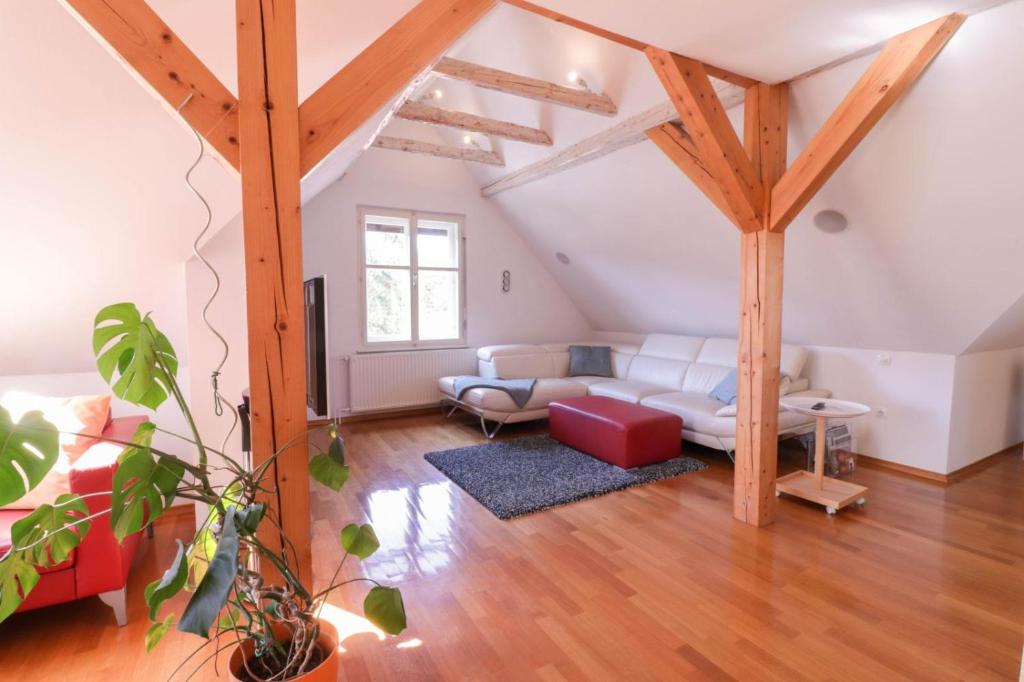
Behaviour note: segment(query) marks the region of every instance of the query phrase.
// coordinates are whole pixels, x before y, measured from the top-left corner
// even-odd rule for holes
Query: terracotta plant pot
[[[291,680],[300,680],[304,682],[337,682],[339,669],[338,642],[338,633],[332,624],[321,620],[318,643],[328,656],[315,668],[298,677],[287,678]],[[229,665],[232,680],[244,680],[244,660],[252,656],[255,646],[253,640],[246,640],[234,649],[230,658]],[[285,634],[283,626],[274,625],[274,630],[279,639]]]

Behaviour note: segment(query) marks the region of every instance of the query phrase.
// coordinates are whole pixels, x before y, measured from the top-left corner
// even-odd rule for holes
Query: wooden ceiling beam
[[[536,100],[607,116],[617,116],[617,108],[614,102],[606,95],[585,90],[570,88],[546,81],[494,69],[463,61],[445,57],[440,60],[434,68],[434,73],[442,77],[467,82],[479,87],[517,96]]]
[[[553,145],[549,134],[542,130],[508,122],[467,113],[446,110],[420,102],[408,101],[394,115],[400,119],[454,128],[465,131],[500,137],[509,140],[547,146]]]
[[[302,103],[299,110],[301,142],[301,168],[304,176],[361,125],[406,89],[407,85],[438,59],[449,46],[494,6],[496,0],[422,0],[417,5]]]
[[[239,167],[239,128],[237,99],[143,0],[62,0],[67,9],[116,56],[128,66],[128,71],[174,111],[191,95],[191,99],[181,112],[185,120],[200,133],[218,155],[236,171]]]
[[[546,158],[522,168],[482,188],[482,196],[488,196],[544,178],[597,159],[618,150],[648,140],[648,130],[679,118],[673,103],[665,102],[621,122],[604,131],[580,141]],[[731,107],[743,102],[744,90],[727,84],[721,91],[721,99],[724,106]]]
[[[666,123],[646,131],[647,137],[659,147],[662,151],[715,205],[725,216],[735,223],[735,219],[716,182],[700,158],[699,152],[694,142],[681,127],[673,123]]]
[[[622,122],[602,132],[587,138],[537,162],[524,167],[482,188],[481,192],[483,196],[488,197],[509,189],[523,185],[596,159],[623,148],[643,141],[646,137],[646,130],[675,118],[676,114],[673,106],[666,102]]]
[[[630,48],[640,51],[646,50],[649,45],[644,42],[607,30],[524,0],[504,0],[504,3],[544,17],[556,22],[597,36]],[[712,77],[746,88],[755,85],[757,80],[705,63],[705,68]]]
[[[711,84],[707,70],[700,62],[658,48],[648,47],[646,53],[677,111],[687,131],[700,152],[700,157],[715,180],[738,225],[746,232],[760,229],[764,198],[764,191],[759,176],[726,114],[726,109]]]
[[[965,20],[962,14],[951,14],[895,37],[889,41],[867,70],[812,139],[772,191],[771,230],[778,231],[785,229],[889,109],[918,78]]]
[[[417,140],[384,136],[378,136],[372,146],[378,148],[426,155],[443,158],[480,163],[496,166],[504,166],[504,159],[497,152],[479,149],[474,147],[455,147],[425,142]]]
[[[524,0],[504,0],[504,3],[547,18],[551,20],[592,34],[630,48],[641,51],[647,48],[646,43],[601,28]]]

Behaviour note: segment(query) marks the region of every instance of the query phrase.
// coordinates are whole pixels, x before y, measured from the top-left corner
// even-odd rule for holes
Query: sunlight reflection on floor
[[[420,574],[431,574],[450,565],[454,545],[451,537],[452,509],[456,501],[449,482],[437,482],[415,486],[374,491],[367,499],[369,521],[373,525],[381,544],[378,560],[386,563],[385,573],[389,579]],[[411,546],[417,548],[415,553],[408,552]]]
[[[367,634],[375,635],[378,641],[385,641],[387,637],[384,632],[375,626],[367,618],[326,602],[323,606],[320,618],[334,625],[338,633],[339,643],[338,652],[347,652],[343,644],[345,640],[356,635]],[[395,646],[400,649],[410,649],[420,647],[424,643],[419,638],[410,638],[403,641],[399,641]]]

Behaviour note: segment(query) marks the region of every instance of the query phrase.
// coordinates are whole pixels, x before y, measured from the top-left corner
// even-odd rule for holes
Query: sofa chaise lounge
[[[611,346],[614,377],[569,376],[569,343],[504,345],[483,347],[478,350],[478,371],[481,377],[512,379],[533,378],[537,379],[531,399],[520,409],[506,392],[490,388],[472,388],[459,398],[455,395],[454,376],[439,379],[442,403],[451,406],[450,414],[459,408],[479,416],[485,434],[492,438],[504,424],[547,418],[551,401],[588,395],[600,395],[676,414],[683,419],[682,439],[725,451],[731,456],[735,446],[736,419],[735,408],[709,397],[708,393],[737,365],[737,343],[735,339],[699,337],[652,333],[639,345],[593,341],[575,345]],[[808,380],[802,376],[808,352],[802,347],[784,344],[782,348],[780,395],[831,397],[829,391],[810,389]],[[813,430],[814,419],[789,411],[779,411],[779,435],[796,435]]]

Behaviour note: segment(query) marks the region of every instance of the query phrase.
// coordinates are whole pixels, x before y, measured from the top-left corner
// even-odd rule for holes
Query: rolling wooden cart
[[[790,410],[816,417],[814,471],[797,471],[780,478],[776,481],[776,496],[786,494],[823,505],[829,515],[833,515],[840,509],[854,503],[862,506],[866,501],[867,488],[847,481],[825,476],[825,453],[828,419],[849,419],[867,414],[871,408],[859,403],[810,397],[781,398],[780,404]]]

